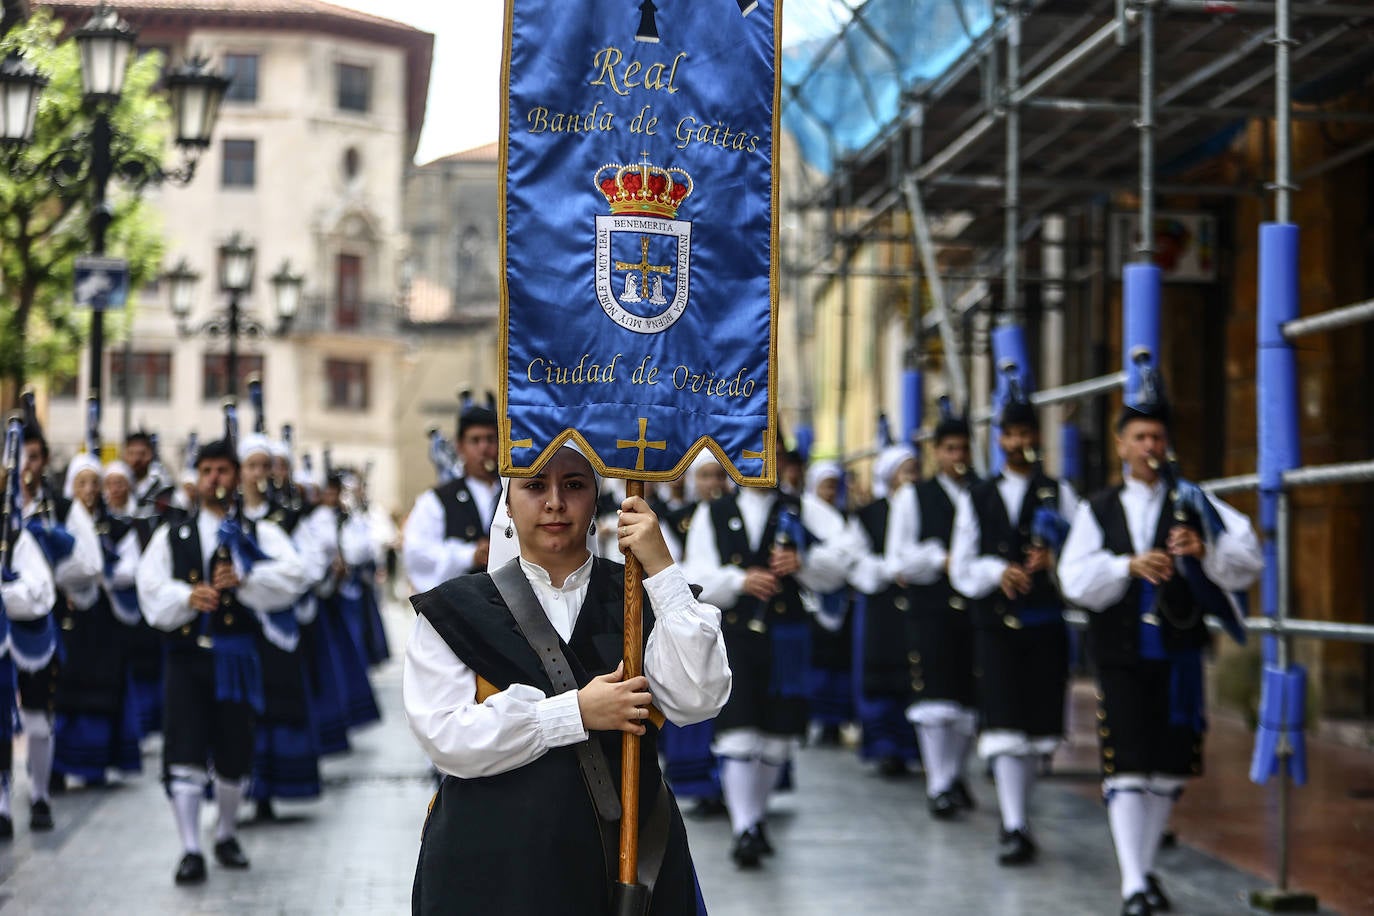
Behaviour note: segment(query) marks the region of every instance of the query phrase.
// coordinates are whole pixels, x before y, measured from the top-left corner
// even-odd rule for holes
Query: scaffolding
[[[1250,630],[1266,635],[1266,663],[1291,671],[1293,638],[1374,642],[1374,626],[1299,619],[1291,610],[1289,491],[1302,486],[1374,482],[1374,460],[1301,468],[1297,453],[1296,339],[1374,321],[1374,300],[1298,318],[1297,244],[1290,197],[1298,185],[1374,151],[1374,114],[1341,103],[1374,64],[1374,4],[1287,0],[1094,0],[855,0],[792,0],[804,7],[842,9],[834,34],[798,43],[785,59],[785,123],[798,140],[809,177],[792,206],[823,213],[827,230],[788,266],[795,276],[837,281],[847,310],[855,249],[874,242],[911,247],[913,305],[908,351],[918,365],[936,348],[946,390],[981,425],[994,420],[999,400],[976,397],[981,382],[1001,373],[1004,356],[989,361],[986,328],[1023,328],[1033,302],[1045,338],[1063,336],[1065,292],[1105,269],[1099,247],[1095,262],[1065,270],[1063,213],[1095,211],[1091,243],[1100,244],[1102,200],[1129,196],[1140,227],[1155,227],[1158,197],[1184,195],[1199,201],[1246,198],[1270,204],[1273,221],[1261,227],[1259,463],[1257,474],[1208,481],[1210,492],[1260,491],[1260,526],[1269,562],[1263,587],[1264,615],[1248,620]],[[1031,397],[1038,406],[1080,403],[1105,427],[1108,395],[1136,381],[1131,352],[1159,353],[1160,278],[1153,231],[1138,231],[1123,272],[1122,365],[1107,366],[1104,358],[1041,360],[1048,383]],[[1272,180],[1242,180],[1205,167],[1255,119],[1273,122]],[[1278,747],[1280,838],[1275,887],[1253,900],[1266,907],[1315,909],[1315,899],[1288,890],[1289,762],[1295,749]],[[1294,121],[1347,126],[1354,139],[1294,176],[1292,141]],[[838,440],[845,461],[872,454],[845,441],[843,418],[849,408],[841,382]],[[1040,271],[1026,270],[1029,244],[1038,238]],[[1065,361],[1081,378],[1070,383],[1059,370]]]

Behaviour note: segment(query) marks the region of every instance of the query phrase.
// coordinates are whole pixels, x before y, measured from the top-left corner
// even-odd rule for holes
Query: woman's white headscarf
[[[875,499],[885,498],[890,493],[892,475],[908,460],[917,460],[917,455],[909,445],[899,444],[885,447],[874,460],[872,492]]]
[[[123,476],[131,485],[133,481],[133,475],[131,470],[127,464],[121,460],[116,460],[111,462],[104,467],[103,476],[105,478],[112,476]]]
[[[827,480],[842,480],[844,475],[843,467],[837,462],[831,461],[819,461],[812,464],[806,471],[805,484],[806,492],[815,495],[820,484]]]
[[[487,570],[495,570],[520,554],[520,541],[519,534],[507,513],[509,487],[513,484],[512,479],[502,477],[502,488],[495,508],[489,536],[489,545]],[[594,555],[598,554],[596,532],[590,529],[586,537],[587,549]],[[570,440],[562,445],[561,449],[570,449],[586,460],[586,455],[575,442]],[[599,493],[600,479],[588,460],[592,476],[593,494]],[[596,517],[593,510],[592,524],[593,529]],[[505,536],[509,527],[510,537]]]
[[[697,491],[696,473],[700,468],[711,465],[720,466],[720,462],[716,455],[708,449],[702,449],[694,458],[686,473],[684,494],[688,502],[699,502],[704,496]]]
[[[82,472],[88,470],[94,472],[99,478],[102,473],[102,466],[98,459],[89,452],[82,452],[74,456],[67,467],[63,490],[64,498],[70,500],[74,498],[74,483],[77,476]]]

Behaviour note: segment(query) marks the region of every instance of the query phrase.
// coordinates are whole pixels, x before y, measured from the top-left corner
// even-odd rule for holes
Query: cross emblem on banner
[[[638,450],[635,469],[643,471],[646,449],[661,450],[666,450],[667,446],[666,440],[648,441],[646,437],[647,427],[647,418],[640,417],[638,421],[638,440],[617,440],[617,448],[621,449],[634,448]]]
[[[641,289],[647,290],[649,285],[649,275],[653,274],[672,275],[672,265],[652,265],[649,261],[650,238],[646,235],[641,235],[641,262],[615,261],[615,270],[637,272],[641,275]]]

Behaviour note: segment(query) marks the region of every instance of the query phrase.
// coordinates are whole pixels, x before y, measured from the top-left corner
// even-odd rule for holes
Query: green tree
[[[75,310],[72,300],[74,259],[89,251],[92,187],[89,171],[90,153],[84,141],[90,118],[83,105],[79,58],[74,40],[58,41],[63,25],[42,9],[0,39],[0,56],[17,50],[49,80],[40,97],[33,142],[28,148],[6,151],[0,158],[6,166],[0,174],[0,379],[18,389],[28,380],[39,376],[57,383],[76,375],[82,345],[89,333],[89,315]],[[121,98],[110,113],[118,151],[147,162],[160,162],[167,147],[168,104],[156,90],[162,67],[161,54],[149,53],[131,62]],[[159,220],[132,187],[125,187],[117,177],[111,181],[107,199],[113,210],[107,237],[107,254],[128,259],[133,290],[159,273],[163,250]],[[132,315],[107,321],[108,341],[126,332]]]

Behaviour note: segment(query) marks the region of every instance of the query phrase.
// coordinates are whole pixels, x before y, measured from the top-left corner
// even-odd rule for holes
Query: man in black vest
[[[457,448],[463,468],[462,476],[423,493],[417,500],[405,524],[403,538],[403,554],[408,575],[416,592],[429,591],[453,577],[486,570],[489,542],[487,536],[501,487],[497,471],[498,431],[494,400],[489,394],[486,406],[468,400],[460,414],[457,429]]]
[[[892,497],[885,549],[886,564],[899,584],[907,588],[909,681],[913,697],[906,718],[915,725],[926,773],[928,806],[933,818],[950,819],[974,805],[963,775],[976,724],[973,638],[966,600],[953,589],[948,578],[948,550],[954,522],[954,502],[976,479],[970,472],[970,431],[967,419],[947,414],[938,422],[933,437],[938,473],[934,478],[900,488]]]
[[[796,743],[805,733],[808,721],[809,619],[802,600],[803,589],[825,592],[837,587],[834,581],[819,581],[810,567],[804,567],[797,528],[803,522],[799,501],[776,490],[743,487],[737,494],[724,494],[699,506],[688,528],[684,569],[689,580],[702,586],[701,600],[725,609],[722,627],[733,680],[731,697],[715,720],[714,753],[721,759],[720,780],[735,839],[731,856],[739,867],[755,867],[772,848],[765,831],[767,800]]]
[[[264,706],[262,675],[256,641],[259,631],[272,625],[270,614],[287,612],[307,584],[300,559],[284,531],[266,520],[255,523],[237,517],[233,497],[239,482],[239,460],[231,440],[219,440],[203,447],[196,458],[198,509],[180,523],[164,525],[155,532],[139,563],[136,579],[140,608],[150,624],[167,633],[166,702],[164,713],[164,779],[185,851],[175,875],[176,884],[202,883],[207,875],[198,833],[200,804],[212,769],[219,817],[214,850],[217,861],[226,868],[245,869],[250,865],[235,837],[237,812],[252,765],[255,717]]]
[[[1005,404],[999,419],[999,444],[1005,456],[1004,472],[976,485],[958,499],[950,560],[950,579],[955,588],[973,602],[975,664],[982,729],[978,744],[979,757],[991,762],[1002,820],[998,862],[1004,866],[1030,863],[1037,852],[1028,829],[1027,804],[1041,758],[1053,752],[1062,738],[1068,669],[1068,632],[1062,616],[1063,601],[1052,578],[1053,555],[1079,502],[1070,487],[1047,476],[1038,464],[1039,422],[1033,405],[1016,396]]]
[[[1160,476],[1169,450],[1168,408],[1161,395],[1124,408],[1117,425],[1117,450],[1124,467],[1124,484],[1097,494],[1077,509],[1057,570],[1064,599],[1090,610],[1089,644],[1099,670],[1098,717],[1104,795],[1122,877],[1123,915],[1142,916],[1171,908],[1153,871],[1155,855],[1174,803],[1188,778],[1201,775],[1204,728],[1202,654],[1210,640],[1193,590],[1176,571],[1185,558],[1196,558],[1206,579],[1230,593],[1250,587],[1262,568],[1262,555],[1254,532],[1245,516],[1184,482],[1171,493]],[[1201,536],[1199,521],[1177,496],[1187,486],[1218,515],[1225,528],[1215,535]]]

